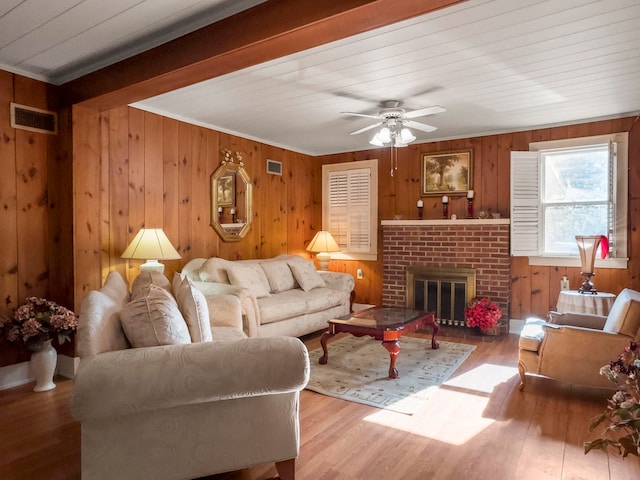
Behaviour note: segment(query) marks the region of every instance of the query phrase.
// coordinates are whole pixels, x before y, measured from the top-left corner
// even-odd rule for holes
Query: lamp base
[[[579,289],[578,292],[582,294],[591,294],[596,295],[598,293],[590,279],[595,273],[585,273],[581,272],[581,275],[585,277],[585,279],[583,283]]]
[[[316,257],[318,261],[318,265],[320,270],[325,271],[327,271],[329,266],[330,258],[331,258],[329,253],[323,252],[319,252],[321,253],[317,253]]]
[[[156,271],[154,272],[164,273],[164,270],[165,266],[157,260],[147,260],[144,264],[140,265],[140,271],[143,272],[151,272]]]

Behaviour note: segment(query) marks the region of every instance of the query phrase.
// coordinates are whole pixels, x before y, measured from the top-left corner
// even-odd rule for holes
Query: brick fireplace
[[[499,305],[504,314],[503,319],[508,318],[509,313],[510,293],[509,219],[480,220],[472,219],[466,220],[382,220],[383,236],[383,285],[382,300],[384,306],[408,306],[407,283],[407,270],[422,267],[440,270],[454,269],[473,269],[476,278],[475,295],[488,297]]]

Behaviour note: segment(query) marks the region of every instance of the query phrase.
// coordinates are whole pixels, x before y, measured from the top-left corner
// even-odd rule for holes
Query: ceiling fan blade
[[[376,119],[380,118],[379,115],[365,114],[358,113],[352,112],[341,112],[339,113],[349,115],[363,117],[368,118],[372,118]]]
[[[425,132],[429,133],[434,131],[438,129],[436,127],[422,123],[410,120],[403,120],[403,125],[407,127],[416,129]]]
[[[383,122],[378,122],[378,123],[365,127],[349,133],[349,135],[355,135],[375,128],[383,124]]]
[[[409,119],[424,116],[431,115],[439,113],[446,111],[446,109],[440,106],[437,105],[433,106],[408,112],[404,116]]]

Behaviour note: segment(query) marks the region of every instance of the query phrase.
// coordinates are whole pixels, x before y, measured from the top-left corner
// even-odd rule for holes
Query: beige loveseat
[[[132,299],[122,276],[111,271],[102,290],[90,292],[82,303],[77,338],[77,350],[80,358],[71,401],[72,414],[81,424],[81,466],[83,479],[172,479],[190,479],[275,462],[281,479],[294,480],[296,458],[299,451],[299,392],[307,384],[309,372],[308,354],[303,343],[294,337],[247,339],[239,325],[216,323],[216,314],[207,312],[204,297],[185,280],[174,282],[175,301],[168,297],[169,284],[142,286]],[[240,308],[237,297],[217,298],[217,305],[231,312]],[[159,342],[159,346],[131,348],[130,343]],[[187,327],[179,323],[174,303],[178,305]],[[212,324],[210,331],[202,328],[203,313]]]
[[[534,318],[527,319],[519,340],[519,359],[518,366],[521,379],[520,389],[524,388],[527,374],[535,374],[582,386],[612,388],[613,384],[605,377],[599,374],[600,368],[616,359],[631,341],[640,341],[640,292],[625,288],[616,298],[608,316],[549,312],[549,322]]]
[[[218,295],[233,295],[239,299],[242,307],[243,327],[248,337],[265,337],[282,335],[299,337],[326,328],[328,320],[351,313],[351,294],[354,288],[354,279],[350,274],[316,270],[312,263],[299,256],[285,254],[274,258],[231,261],[215,257],[207,259],[197,258],[188,262],[182,270],[206,296],[208,302],[215,311]],[[226,318],[231,323],[240,319]]]

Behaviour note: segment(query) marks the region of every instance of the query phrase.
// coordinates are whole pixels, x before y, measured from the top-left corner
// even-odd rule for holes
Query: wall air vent
[[[282,175],[282,162],[277,161],[269,159],[268,158],[266,162],[267,164],[267,173],[275,175]]]
[[[58,130],[57,113],[23,105],[12,103],[10,104],[11,114],[11,127],[13,128],[56,135]]]

